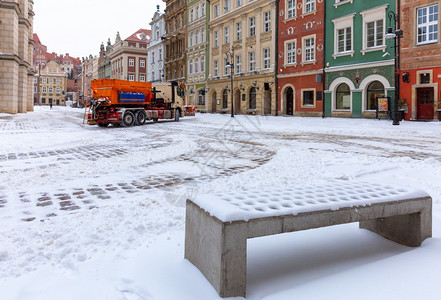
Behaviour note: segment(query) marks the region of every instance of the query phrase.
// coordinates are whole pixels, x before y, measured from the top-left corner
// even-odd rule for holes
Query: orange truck
[[[106,127],[110,124],[117,126],[122,126],[129,127],[135,125],[143,125],[148,120],[152,120],[156,122],[161,119],[173,119],[177,121],[185,115],[194,115],[196,107],[188,106],[184,106],[184,91],[176,82],[160,83],[139,82],[111,79],[99,79],[91,82],[92,98],[89,102],[87,109],[87,122],[91,125],[98,125],[102,127]]]

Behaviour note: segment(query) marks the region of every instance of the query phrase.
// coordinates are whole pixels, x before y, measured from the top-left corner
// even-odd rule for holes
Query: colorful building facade
[[[339,117],[372,118],[376,117],[377,97],[390,97],[394,100],[394,53],[393,42],[386,41],[385,37],[387,25],[389,21],[388,14],[395,11],[395,1],[386,1],[374,0],[368,1],[337,0],[333,1],[326,1],[325,46],[325,116]]]
[[[278,73],[277,77],[278,87],[278,110],[280,114],[285,115],[314,116],[322,116],[323,110],[323,80],[324,48],[325,44],[324,35],[324,12],[325,8],[324,1],[318,0],[286,0],[280,2],[278,22],[278,53],[277,57],[278,61]]]
[[[406,120],[431,120],[440,118],[441,110],[441,41],[439,29],[440,25],[439,10],[441,6],[441,1],[433,1],[403,1],[401,4],[401,27],[403,34],[401,41],[400,56],[401,60],[400,85],[400,108],[404,109]]]

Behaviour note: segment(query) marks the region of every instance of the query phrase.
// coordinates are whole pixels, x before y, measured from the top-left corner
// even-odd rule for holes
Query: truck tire
[[[137,111],[136,111],[135,115],[135,119],[136,125],[144,125],[146,121],[146,114],[144,110],[139,110]]]
[[[175,109],[174,118],[175,122],[179,122],[180,116],[180,111],[179,109]]]
[[[133,126],[134,122],[135,124],[135,119],[134,114],[130,111],[126,111],[123,116],[122,123],[123,126],[128,127]]]

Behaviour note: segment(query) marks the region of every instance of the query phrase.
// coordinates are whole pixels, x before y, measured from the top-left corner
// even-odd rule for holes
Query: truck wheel
[[[130,111],[126,111],[123,116],[122,125],[128,127],[133,126],[135,119],[134,114]]]
[[[137,110],[139,111],[136,111],[135,116],[136,125],[144,125],[146,121],[146,115],[145,111],[141,110]]]
[[[176,122],[179,122],[180,117],[180,113],[179,109],[175,109],[175,111],[174,118]]]

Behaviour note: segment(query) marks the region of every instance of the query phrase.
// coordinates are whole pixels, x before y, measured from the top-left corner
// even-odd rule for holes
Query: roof
[[[145,42],[149,43],[150,42],[151,34],[151,30],[145,29],[139,29],[139,30],[127,38],[126,41],[130,41]]]

